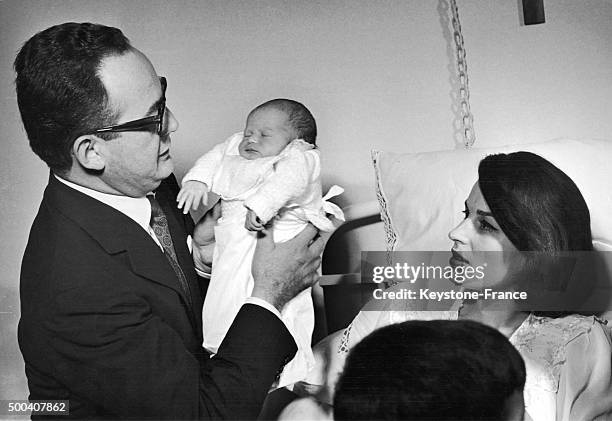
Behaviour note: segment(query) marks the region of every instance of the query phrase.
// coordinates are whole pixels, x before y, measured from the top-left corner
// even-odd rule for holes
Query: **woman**
[[[489,264],[485,285],[465,284],[465,288],[478,289],[483,287],[516,290],[521,277],[535,266],[528,252],[539,252],[550,256],[565,252],[592,251],[589,210],[578,188],[566,174],[540,156],[526,152],[487,156],[479,165],[479,178],[465,203],[465,219],[450,232],[454,264],[477,266],[485,255]],[[517,306],[505,306],[503,311],[491,311],[493,305],[498,310],[499,301],[473,300],[460,303],[459,309],[443,312],[385,311],[381,312],[362,311],[343,333],[338,350],[326,364],[325,382],[328,390],[332,390],[348,350],[376,328],[410,319],[425,318],[472,319],[495,328],[507,337],[525,360],[527,375],[524,395],[527,420],[579,420],[612,419],[611,337],[609,328],[595,317],[559,313],[536,313],[523,310]],[[491,280],[491,272],[499,276]]]

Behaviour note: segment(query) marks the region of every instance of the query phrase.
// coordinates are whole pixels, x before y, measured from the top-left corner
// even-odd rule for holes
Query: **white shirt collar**
[[[150,203],[146,197],[136,198],[105,193],[100,192],[89,188],[78,185],[62,178],[54,174],[57,180],[68,186],[109,206],[124,214],[133,220],[148,232],[151,215],[151,207]]]

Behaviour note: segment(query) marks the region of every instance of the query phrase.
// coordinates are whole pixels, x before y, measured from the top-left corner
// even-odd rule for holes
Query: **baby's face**
[[[264,108],[251,113],[247,120],[244,132],[244,138],[239,145],[239,155],[249,160],[278,155],[295,137],[294,131],[288,121],[287,115],[282,111],[272,108]]]

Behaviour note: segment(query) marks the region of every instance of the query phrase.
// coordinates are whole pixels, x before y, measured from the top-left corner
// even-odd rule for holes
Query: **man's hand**
[[[280,311],[286,303],[303,290],[313,285],[319,278],[318,269],[321,263],[321,255],[332,232],[319,233],[315,227],[309,224],[304,230],[291,240],[283,243],[274,243],[271,231],[264,230],[260,234],[254,255],[252,266],[252,274],[254,278],[254,288],[251,296],[263,299],[273,305]]]
[[[178,208],[183,208],[183,213],[187,214],[191,208],[193,211],[197,210],[200,204],[207,205],[208,199],[208,187],[205,183],[193,180],[191,181],[186,181],[183,185],[177,196]]]
[[[192,253],[195,267],[199,270],[210,274],[215,243],[214,232],[214,227],[217,221],[221,216],[221,203],[219,201],[201,218],[195,226],[192,237]]]

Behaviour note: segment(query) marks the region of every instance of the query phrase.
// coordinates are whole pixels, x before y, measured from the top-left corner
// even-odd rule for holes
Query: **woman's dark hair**
[[[271,100],[259,105],[251,111],[249,115],[253,114],[256,111],[267,108],[272,108],[283,112],[286,114],[289,123],[295,131],[297,138],[302,139],[306,142],[316,146],[317,128],[315,119],[309,110],[302,103],[289,99],[279,98]]]
[[[520,252],[526,252],[523,267],[514,273],[521,289],[528,291],[531,298],[523,303],[524,308],[539,316],[556,318],[572,314],[598,315],[602,309],[586,309],[582,306],[588,298],[596,282],[597,272],[597,256],[575,253],[570,256],[570,252],[593,251],[589,209],[580,191],[571,178],[553,164],[536,154],[522,151],[508,154],[491,155],[482,160],[478,168],[480,190],[493,216],[506,236]],[[564,257],[570,257],[575,269],[586,265],[577,263],[587,261],[591,272],[585,276],[576,277],[573,270],[563,270]],[[565,301],[558,298],[565,297]]]
[[[60,174],[70,169],[72,164],[71,149],[75,138],[85,133],[89,130],[111,124],[115,116],[108,108],[108,98],[104,85],[98,76],[98,72],[102,59],[111,55],[120,55],[131,49],[129,41],[119,29],[91,23],[74,23],[70,22],[51,27],[36,34],[25,43],[17,55],[15,62],[17,99],[23,123],[29,139],[32,150],[54,171]],[[102,139],[112,138],[116,134],[101,134]]]
[[[505,418],[510,398],[517,394],[521,396],[524,388],[526,372],[522,357],[505,336],[495,329],[476,322],[464,320],[458,321],[435,320],[431,321],[410,321],[384,327],[368,335],[351,350],[337,385],[334,400],[334,420],[501,420]]]
[[[573,181],[561,170],[545,159],[533,153],[521,151],[516,153],[489,155],[481,161],[478,169],[480,190],[494,217],[501,229],[516,248],[520,251],[548,252],[579,251],[592,251],[592,241],[589,210],[580,191]]]

